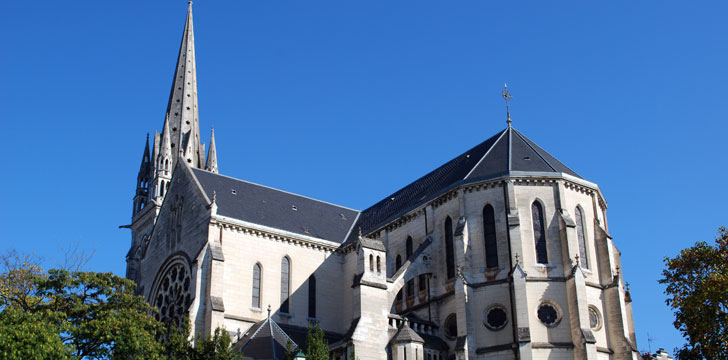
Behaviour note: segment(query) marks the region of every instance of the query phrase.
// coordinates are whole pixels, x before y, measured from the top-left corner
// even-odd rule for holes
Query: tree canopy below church
[[[681,251],[675,258],[665,257],[666,267],[663,271],[663,277],[659,282],[667,285],[665,292],[668,296],[666,302],[675,312],[674,326],[680,331],[687,340],[687,344],[677,350],[676,356],[680,359],[728,359],[728,229],[722,226],[719,230],[714,246],[702,241]]]
[[[0,359],[164,359],[241,359],[241,355],[230,350],[230,337],[221,329],[217,329],[213,336],[197,340],[194,347],[189,340],[189,324],[180,329],[169,327],[155,319],[153,315],[155,311],[142,297],[134,294],[135,285],[133,281],[108,273],[101,273],[53,269],[46,272],[27,258],[18,258],[13,255],[3,256],[4,271],[0,276]]]

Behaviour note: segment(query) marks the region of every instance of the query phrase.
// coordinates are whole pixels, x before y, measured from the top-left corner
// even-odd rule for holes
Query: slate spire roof
[[[365,234],[375,230],[426,201],[442,194],[456,186],[466,183],[479,181],[511,174],[516,175],[520,173],[565,174],[580,178],[580,176],[563,164],[509,124],[507,128],[401,189],[365,210],[360,215],[356,227],[361,226]],[[347,242],[354,240],[351,234]]]
[[[198,168],[204,159],[200,160],[200,143],[199,122],[194,39],[192,11],[192,3],[190,0],[176,67],[165,118],[170,122],[172,155],[174,164],[181,158],[186,160],[188,164]]]
[[[215,173],[218,173],[218,168],[216,152],[216,147],[214,133],[214,126],[211,131],[210,147],[209,147],[205,166],[205,170]]]
[[[152,172],[152,165],[150,156],[149,135],[147,132],[145,148],[143,153],[143,157],[141,162],[140,169],[138,176],[140,178],[142,178],[150,176]]]

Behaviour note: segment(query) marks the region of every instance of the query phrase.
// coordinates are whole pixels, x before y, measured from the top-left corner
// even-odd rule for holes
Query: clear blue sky
[[[725,2],[625,2],[379,1],[199,1],[194,4],[200,120],[205,140],[214,124],[221,173],[359,209],[365,208],[505,127],[503,101],[498,93],[507,80],[513,93],[512,112],[515,127],[587,179],[599,184],[607,199],[610,230],[622,254],[624,274],[631,285],[639,349],[647,349],[648,331],[657,345],[670,349],[682,343],[658,283],[663,259],[699,240],[712,241],[719,226],[727,224],[725,205],[728,200],[726,146],[728,111],[728,7]],[[34,251],[50,260],[60,259],[59,248],[73,242],[96,252],[88,268],[123,274],[131,234],[117,226],[129,223],[134,189],[146,133],[161,129],[187,6],[182,0],[176,1],[0,1],[0,114],[6,163],[0,179],[0,248]]]

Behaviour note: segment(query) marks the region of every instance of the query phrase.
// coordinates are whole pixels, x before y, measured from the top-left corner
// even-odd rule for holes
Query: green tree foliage
[[[5,359],[71,359],[70,349],[62,342],[58,335],[58,328],[51,322],[46,320],[42,313],[29,313],[13,308],[5,308],[0,314],[0,358]]]
[[[55,270],[44,273],[39,266],[24,262],[10,266],[5,261],[6,269],[0,276],[0,359],[188,359],[193,360],[204,359],[225,360],[242,359],[241,355],[230,349],[230,338],[223,329],[216,329],[214,335],[198,339],[194,347],[189,340],[189,323],[185,321],[181,329],[166,327],[152,316],[156,310],[146,303],[143,297],[134,295],[135,284],[130,280],[107,273]]]
[[[288,338],[286,345],[286,352],[283,360],[293,360],[293,355],[294,357],[293,350],[293,345],[291,340],[289,339]]]
[[[165,336],[164,347],[164,352],[165,358],[178,360],[242,360],[242,355],[231,348],[231,342],[230,338],[222,328],[217,328],[212,336],[202,337],[197,339],[193,347],[190,342],[190,329],[189,320],[185,318],[180,328],[171,327]]]
[[[309,325],[307,335],[307,343],[306,360],[329,360],[329,353],[328,344],[324,337],[324,333],[322,329],[316,324],[312,326]]]
[[[676,350],[676,354],[679,359],[728,359],[728,230],[724,227],[719,229],[715,245],[710,245],[705,242],[699,242],[689,248],[682,250],[676,258],[665,258],[666,267],[663,271],[663,277],[659,282],[667,285],[665,292],[668,296],[666,302],[675,312],[674,326],[681,332],[688,342],[681,348]]]

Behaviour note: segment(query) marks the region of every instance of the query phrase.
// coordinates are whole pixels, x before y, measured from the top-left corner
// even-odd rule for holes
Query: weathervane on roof
[[[505,83],[505,87],[501,94],[506,102],[507,114],[507,124],[510,126],[512,122],[510,115],[509,108],[509,102],[512,97],[507,87],[507,83]]]

